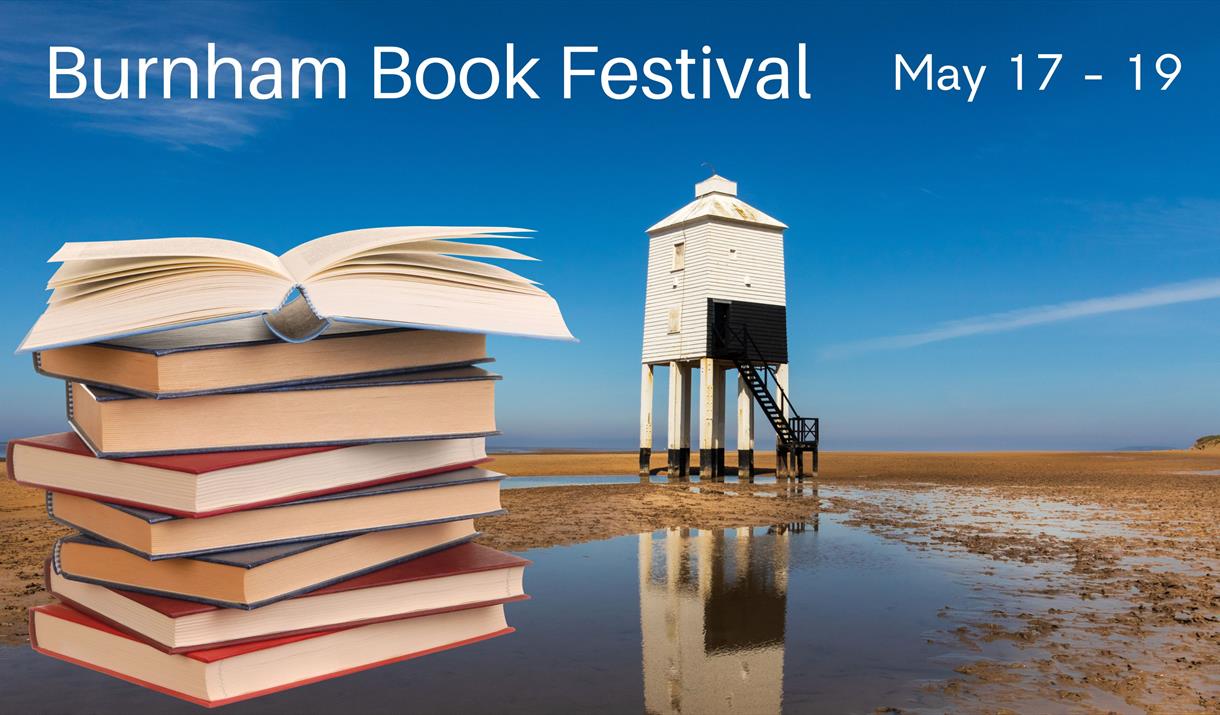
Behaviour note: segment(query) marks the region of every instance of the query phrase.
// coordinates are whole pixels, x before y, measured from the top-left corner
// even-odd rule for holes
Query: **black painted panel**
[[[707,311],[708,336],[707,355],[714,358],[729,359],[743,355],[742,347],[736,336],[741,335],[743,326],[747,331],[754,344],[762,354],[762,358],[772,363],[788,363],[786,323],[786,308],[782,306],[739,301],[721,301],[709,299]],[[724,330],[719,327],[727,323],[729,330]]]
[[[704,649],[707,654],[739,652],[743,649],[771,646],[783,643],[786,623],[786,592],[779,582],[770,547],[772,537],[750,542],[744,563],[738,562],[732,571],[726,569],[723,553],[730,544],[722,531],[714,535],[713,549],[715,557],[709,565],[701,563],[700,567],[710,566],[710,591],[707,596],[704,614]]]

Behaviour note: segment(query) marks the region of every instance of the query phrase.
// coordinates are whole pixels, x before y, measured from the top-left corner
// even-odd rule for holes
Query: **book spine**
[[[54,572],[61,575],[65,575],[62,568],[61,550],[63,538],[57,540],[53,545],[50,561],[50,565]]]
[[[130,387],[101,382],[92,382],[91,384],[105,389],[128,394],[139,397],[150,398],[157,398],[159,393],[145,391]],[[69,381],[79,379],[79,376],[59,374],[46,371],[42,371],[43,376]]]
[[[303,286],[297,284],[290,290],[280,308],[274,311],[267,311],[262,314],[264,324],[269,330],[283,341],[291,343],[300,343],[307,342],[321,335],[330,325],[330,320],[320,315],[316,309]],[[299,299],[292,299],[293,291],[297,294]]]
[[[35,608],[30,608],[28,611],[28,633],[32,649],[33,648],[39,652],[44,652],[39,647],[37,639],[37,635],[35,625]]]
[[[103,538],[85,530],[58,516],[54,510],[53,492],[47,489],[45,497],[46,510],[49,518],[53,522],[75,530],[81,533],[99,540]],[[55,554],[58,555],[58,542],[56,542],[56,549]],[[56,572],[60,572],[57,563]]]
[[[14,451],[18,440],[12,440],[7,443],[6,452],[6,458],[5,462],[6,472],[9,478],[17,482],[17,479],[14,464]]]

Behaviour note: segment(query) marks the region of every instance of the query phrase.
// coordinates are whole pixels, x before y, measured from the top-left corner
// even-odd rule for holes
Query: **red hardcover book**
[[[182,654],[166,654],[106,624],[64,605],[56,604],[30,609],[30,637],[33,648],[41,653],[206,707],[220,706],[465,645],[513,632],[506,624],[502,605],[448,611],[420,617],[301,635],[294,635]]]
[[[465,438],[189,454],[113,459],[97,458],[79,436],[72,431],[9,441],[6,466],[9,476],[22,484],[185,517],[200,517],[270,505],[463,468],[487,461],[483,438]]]
[[[49,560],[45,572],[47,590],[66,604],[164,652],[181,653],[287,635],[293,635],[433,614],[455,609],[486,606],[527,599],[522,584],[524,570],[529,560],[475,544],[469,543],[333,584],[313,592],[250,611],[122,590],[70,580],[55,572]]]

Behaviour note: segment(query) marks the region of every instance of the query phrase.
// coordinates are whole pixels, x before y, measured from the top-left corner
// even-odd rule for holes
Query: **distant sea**
[[[1126,446],[1113,448],[1111,451],[1115,451],[1124,452],[1129,451],[1133,452],[1174,450],[1185,449],[1187,446],[1159,445],[1153,445],[1145,446],[1138,445],[1134,446]]]

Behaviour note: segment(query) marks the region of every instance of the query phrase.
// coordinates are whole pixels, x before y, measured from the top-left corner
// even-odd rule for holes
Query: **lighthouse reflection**
[[[674,529],[639,535],[640,608],[645,706],[648,713],[772,713],[781,711],[788,576],[789,534],[807,528],[802,524],[767,527],[710,530]]]

